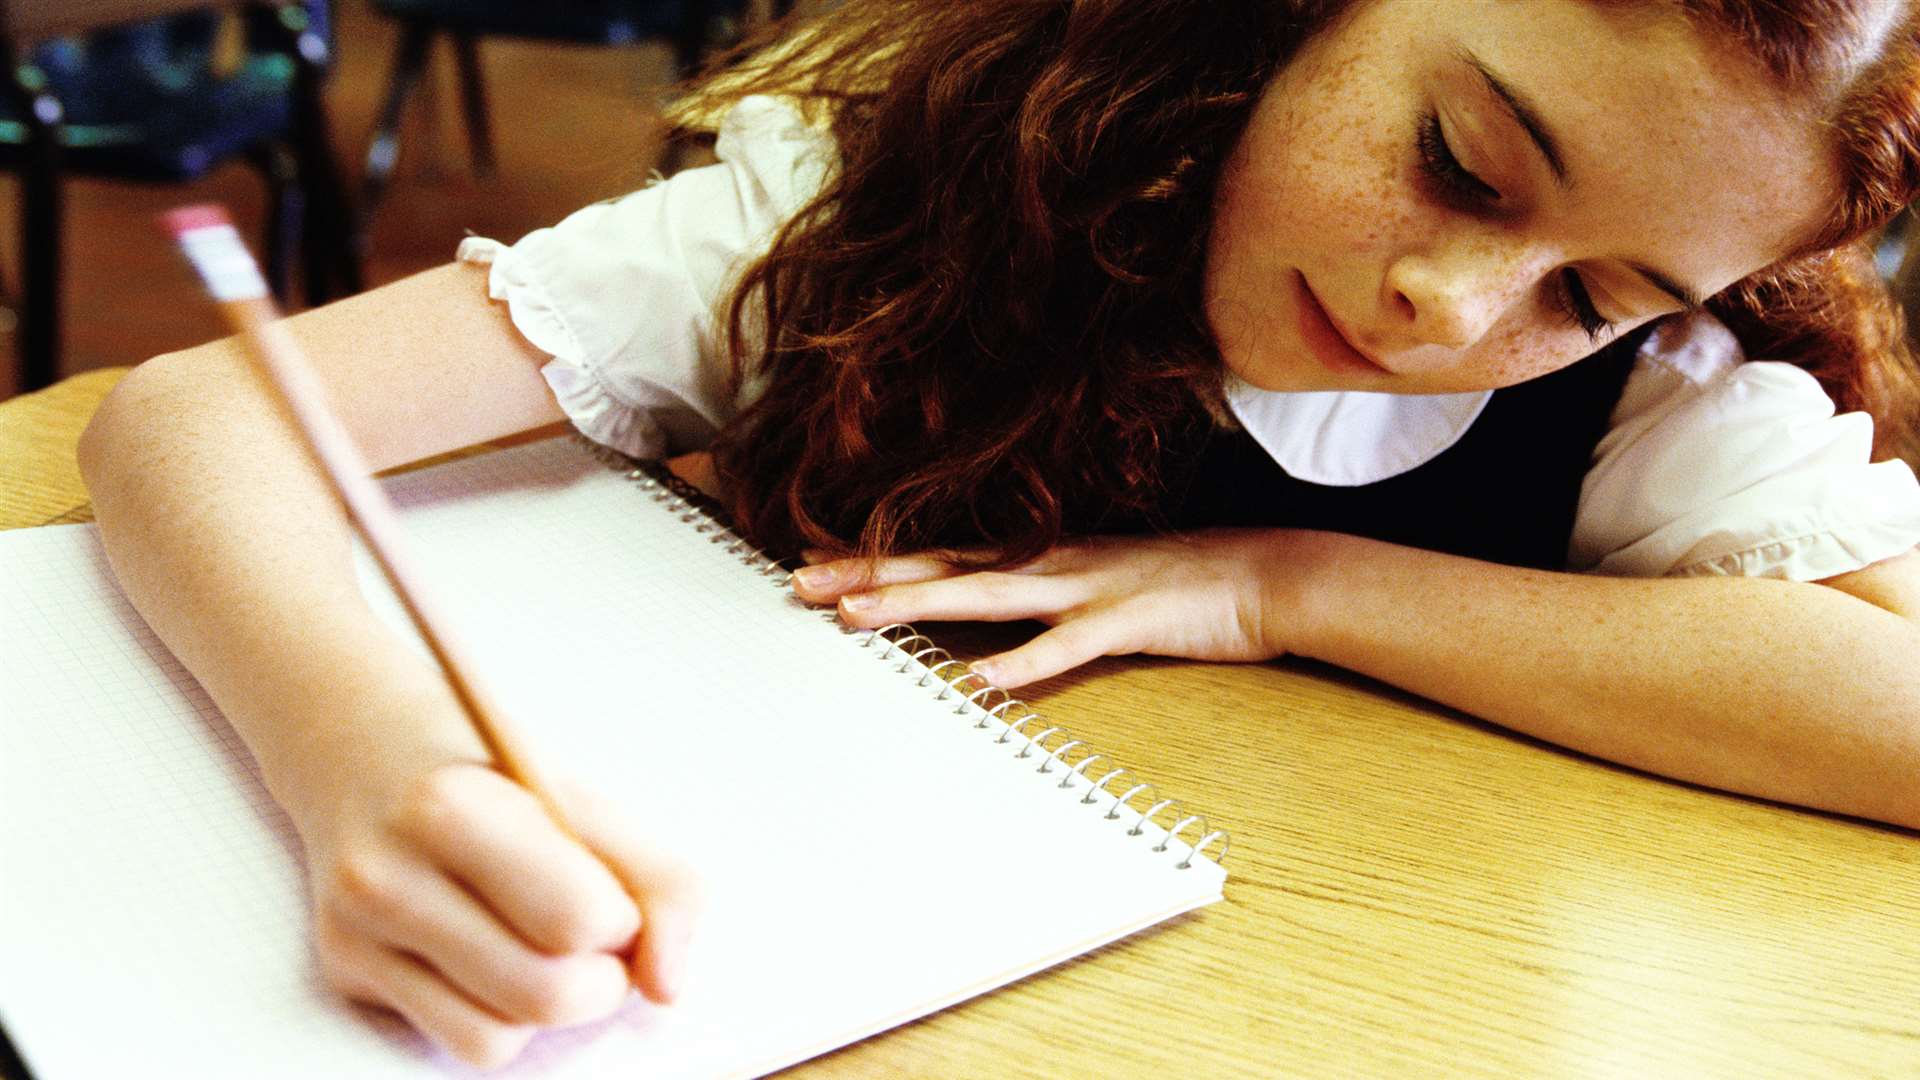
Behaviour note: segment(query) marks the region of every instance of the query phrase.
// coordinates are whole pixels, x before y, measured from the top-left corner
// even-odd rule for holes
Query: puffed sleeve
[[[1569,554],[1570,568],[1618,576],[1732,575],[1814,580],[1856,570],[1920,544],[1920,488],[1911,469],[1901,461],[1870,462],[1873,421],[1863,413],[1836,414],[1831,400],[1808,372],[1782,362],[1744,362],[1737,341],[1723,325],[1703,313],[1662,327],[1644,346],[1582,488]]]
[[[629,455],[649,458],[705,446],[739,404],[730,388],[729,365],[720,332],[724,304],[745,267],[768,247],[777,229],[820,190],[835,159],[831,137],[809,125],[790,102],[754,96],[734,106],[719,123],[715,165],[686,171],[615,200],[591,205],[508,246],[476,236],[461,242],[457,258],[489,264],[489,296],[506,303],[513,324],[533,345],[553,358],[541,370],[564,412],[585,436]]]

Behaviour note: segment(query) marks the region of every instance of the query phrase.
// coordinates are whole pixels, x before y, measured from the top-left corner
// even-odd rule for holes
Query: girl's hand
[[[1290,652],[1286,614],[1292,611],[1288,554],[1290,530],[1212,530],[1163,536],[1089,538],[1066,544],[1009,571],[970,572],[938,553],[890,557],[871,563],[857,558],[815,563],[795,573],[794,588],[804,600],[837,604],[844,622],[862,628],[919,620],[1040,620],[1052,627],[1025,645],[969,665],[993,683],[1010,688],[1051,676],[1099,656],[1141,652],[1209,660],[1256,661]]]
[[[307,839],[318,958],[325,980],[349,998],[396,1011],[430,1039],[470,1064],[492,1068],[514,1058],[540,1028],[584,1023],[615,1012],[636,984],[649,999],[665,1004],[673,995],[697,904],[692,877],[681,865],[651,850],[604,806],[577,791],[558,794],[577,839],[563,831],[532,795],[483,763],[454,760],[386,786],[374,781],[351,787],[326,820],[301,829]]]

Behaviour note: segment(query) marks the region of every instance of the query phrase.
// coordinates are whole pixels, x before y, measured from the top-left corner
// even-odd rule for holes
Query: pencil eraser
[[[221,302],[267,298],[269,291],[256,263],[223,207],[215,204],[201,204],[180,208],[161,215],[162,224],[168,229],[215,299]]]
[[[176,238],[194,229],[232,225],[225,208],[216,204],[198,204],[173,209],[160,215],[161,223],[170,235]]]

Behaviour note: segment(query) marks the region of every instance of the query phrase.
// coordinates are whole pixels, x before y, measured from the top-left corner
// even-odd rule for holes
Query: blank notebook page
[[[920,668],[796,602],[779,582],[568,440],[551,440],[406,475],[387,482],[432,582],[543,762],[626,803],[662,845],[683,853],[699,870],[709,896],[680,1004],[662,1010],[635,997],[609,1021],[541,1036],[507,1076],[747,1076],[790,1064],[954,1003],[1219,898],[1225,874],[1203,857],[1152,825],[1131,836],[1138,812],[1090,791],[1035,749],[977,708],[963,708]],[[298,841],[263,789],[242,744],[114,587],[91,525],[0,533],[0,1019],[41,1080],[112,1075],[399,1077],[461,1071],[390,1017],[344,1004],[321,987],[307,947],[308,912]],[[403,622],[362,561],[369,594],[397,628]]]

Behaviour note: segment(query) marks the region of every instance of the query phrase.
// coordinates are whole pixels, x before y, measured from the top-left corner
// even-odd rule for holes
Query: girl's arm
[[[617,1007],[629,983],[613,952],[628,946],[642,915],[631,896],[640,896],[648,925],[637,946],[635,979],[655,997],[666,997],[686,908],[684,878],[583,802],[569,814],[591,852],[562,834],[524,793],[486,767],[486,755],[436,670],[386,630],[358,592],[348,527],[302,444],[230,340],[157,358],[129,373],[104,403],[83,437],[79,454],[111,565],[134,606],[206,689],[247,744],[275,798],[288,810],[307,847],[319,961],[329,980],[352,996],[394,1008],[465,1059],[492,1064],[511,1056],[539,1024],[577,1021]],[[333,407],[376,469],[559,420],[560,414],[537,369],[545,357],[528,346],[487,294],[484,268],[455,263],[287,321],[329,389]]]
[[[1339,534],[1293,530],[1249,530],[1075,544],[1011,573],[956,575],[937,557],[884,560],[871,571],[854,560],[821,566],[835,581],[796,586],[812,600],[839,600],[844,618],[860,627],[925,618],[1037,618],[1055,625],[1031,643],[985,661],[997,682],[1017,686],[1104,654],[1140,651],[1215,659],[1256,659],[1290,652],[1320,659],[1372,676],[1527,734],[1621,763],[1713,787],[1920,828],[1920,552],[1821,583],[1732,578],[1624,579],[1518,569]]]
[[[1627,765],[1713,787],[1920,828],[1920,555],[1910,554],[1824,584],[1749,578],[1621,579],[1522,570],[1324,534],[1309,543],[1318,572],[1307,652],[1540,738]]]

